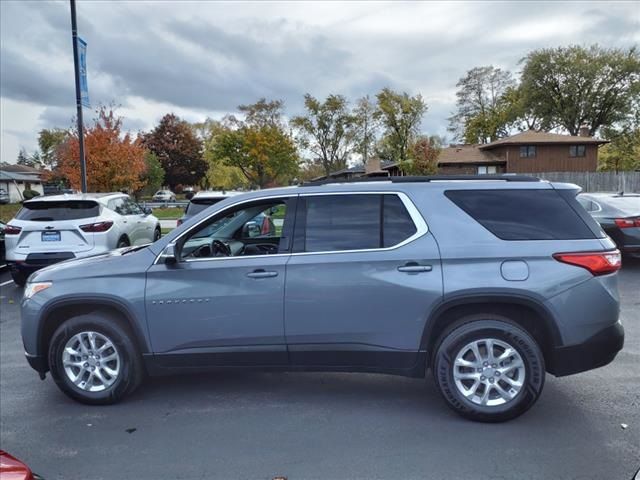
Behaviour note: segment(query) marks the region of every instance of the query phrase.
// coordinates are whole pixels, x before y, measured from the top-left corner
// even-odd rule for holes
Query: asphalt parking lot
[[[0,274],[0,447],[22,459],[46,479],[269,479],[281,475],[290,479],[459,479],[631,479],[640,464],[640,262],[626,262],[620,274],[622,318],[626,331],[626,346],[611,365],[575,376],[558,379],[549,376],[542,397],[529,413],[509,423],[493,425],[473,423],[459,418],[444,405],[431,382],[381,375],[349,374],[229,372],[147,380],[134,395],[119,405],[91,408],[74,402],[61,393],[49,377],[42,383],[23,357],[19,328],[19,303],[22,291],[9,282],[8,273]]]

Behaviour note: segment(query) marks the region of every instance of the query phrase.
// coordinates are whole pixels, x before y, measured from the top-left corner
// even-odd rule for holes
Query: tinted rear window
[[[100,210],[98,203],[91,201],[79,200],[77,201],[44,201],[30,202],[23,204],[23,208],[16,214],[16,219],[31,221],[49,221],[72,220],[94,217],[99,216]]]
[[[415,225],[409,213],[400,198],[396,195],[383,195],[383,207],[384,211],[383,220],[383,247],[390,247],[396,245],[415,234],[417,230]]]
[[[596,238],[593,232],[567,202],[554,190],[452,190],[444,193],[448,198],[492,233],[503,240],[550,240],[587,239]]]
[[[311,196],[307,198],[307,213],[305,237],[306,241],[305,250],[309,252],[352,250],[379,248],[381,239],[380,218],[381,199],[379,195],[364,195]]]
[[[302,199],[303,208],[306,204],[306,215],[304,221],[304,236],[305,240],[304,251],[311,252],[357,250],[395,246],[415,234],[417,230],[412,218],[400,198],[392,194],[356,194],[346,195],[310,196]]]
[[[191,216],[195,215],[199,213],[208,207],[217,203],[225,199],[225,197],[218,198],[196,199],[192,199],[188,205],[185,213]]]

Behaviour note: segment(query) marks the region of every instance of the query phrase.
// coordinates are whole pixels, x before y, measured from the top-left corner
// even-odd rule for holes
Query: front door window
[[[232,257],[275,254],[287,249],[286,245],[282,244],[284,220],[287,208],[285,200],[281,199],[276,199],[271,201],[246,204],[213,217],[189,234],[181,244],[181,261],[189,261],[219,257]]]

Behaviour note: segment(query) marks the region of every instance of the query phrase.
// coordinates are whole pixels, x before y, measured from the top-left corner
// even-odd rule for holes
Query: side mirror
[[[152,209],[149,207],[144,207],[142,210],[145,215],[151,215],[152,213]]]
[[[251,238],[256,237],[260,235],[260,229],[256,221],[249,221],[244,224],[242,231],[242,237],[245,238]]]
[[[160,258],[165,265],[173,265],[177,263],[176,248],[175,243],[169,243],[165,248],[161,254]]]

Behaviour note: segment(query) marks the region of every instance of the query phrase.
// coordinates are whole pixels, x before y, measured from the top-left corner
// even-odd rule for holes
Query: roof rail
[[[299,186],[316,186],[340,183],[384,182],[399,183],[417,183],[443,181],[495,181],[518,182],[537,182],[541,181],[539,178],[531,176],[506,174],[502,175],[491,175],[484,174],[482,175],[443,175],[421,176],[400,176],[378,177],[360,177],[340,180],[336,179],[327,179],[305,182]]]

